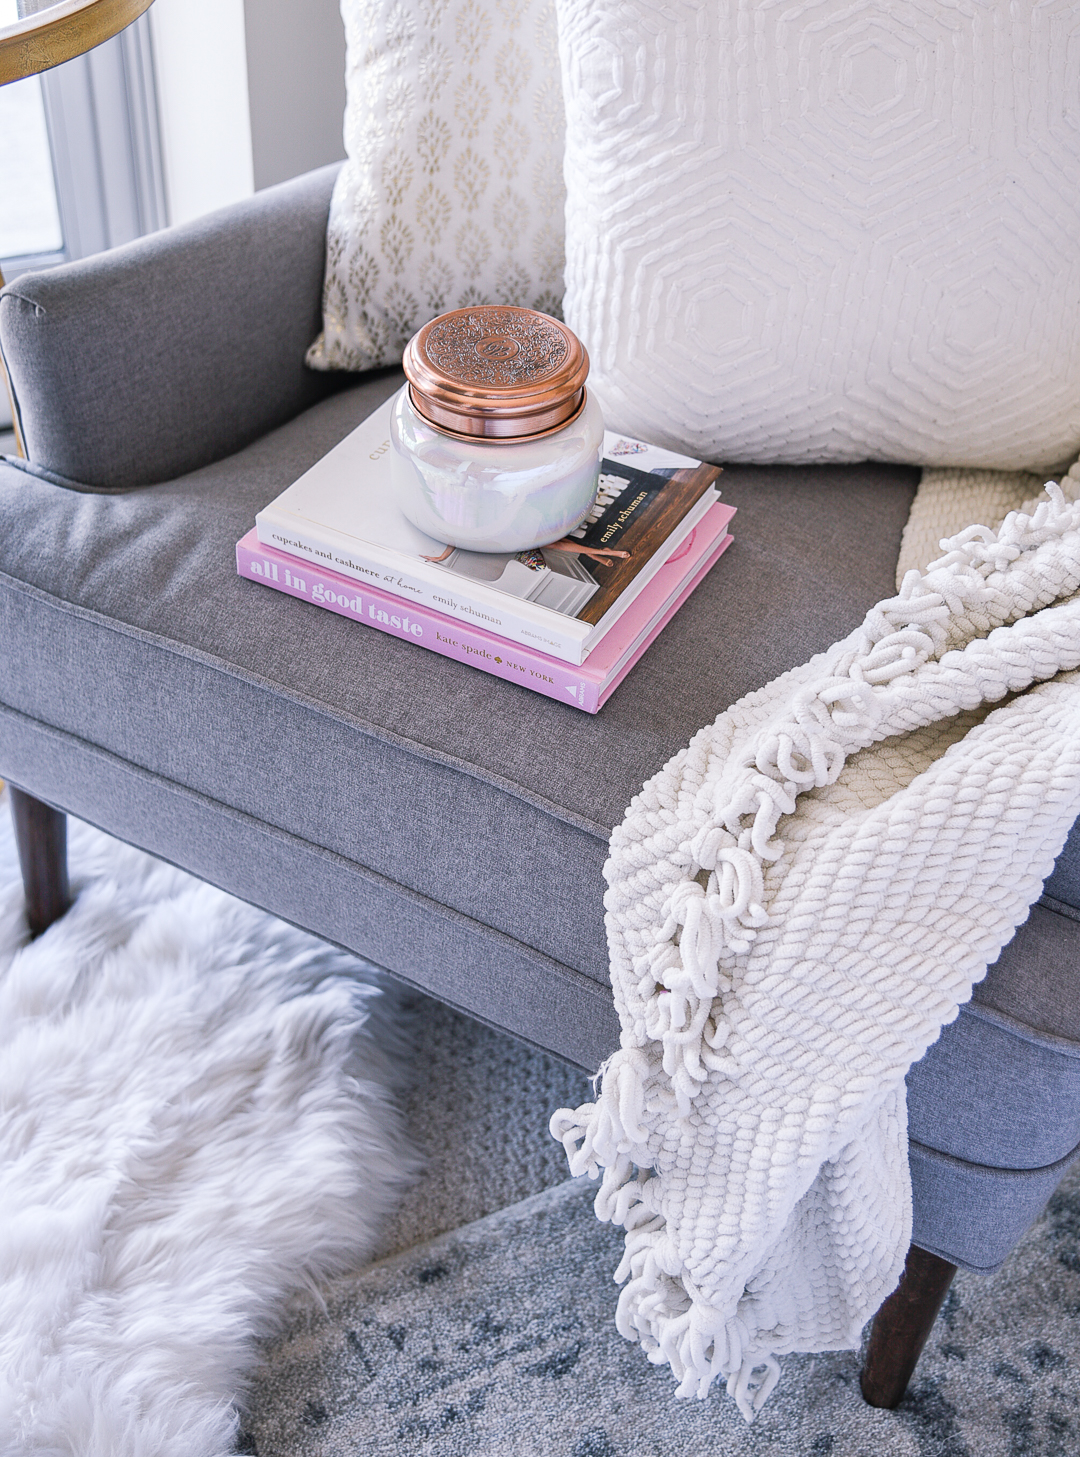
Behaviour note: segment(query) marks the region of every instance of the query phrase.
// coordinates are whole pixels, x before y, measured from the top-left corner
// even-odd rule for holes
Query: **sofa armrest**
[[[0,342],[31,467],[94,489],[114,490],[170,479],[234,452],[325,396],[341,381],[306,369],[303,355],[320,330],[326,222],[337,167],[333,165],[273,188],[189,224],[165,230],[102,254],[44,271],[23,274],[0,293]]]

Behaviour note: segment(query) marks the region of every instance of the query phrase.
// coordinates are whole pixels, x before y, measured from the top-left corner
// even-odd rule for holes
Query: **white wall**
[[[157,0],[150,6],[169,222],[182,222],[247,196],[252,192],[343,157],[342,120],[345,101],[345,41],[337,0]]]
[[[254,190],[245,33],[244,0],[155,0],[150,9],[169,221],[177,224],[250,195]],[[301,8],[306,0],[292,0]]]
[[[345,157],[342,136],[345,99],[345,40],[338,0],[244,0],[254,185],[259,189]]]

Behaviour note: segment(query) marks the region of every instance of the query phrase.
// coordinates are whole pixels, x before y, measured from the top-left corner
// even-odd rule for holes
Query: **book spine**
[[[584,660],[589,626],[531,604],[506,593],[493,591],[472,600],[461,577],[420,562],[412,572],[391,561],[382,561],[375,552],[362,552],[335,540],[332,533],[313,532],[290,519],[279,519],[271,506],[256,515],[256,530],[260,541],[268,547],[313,561],[314,565],[342,574],[459,621],[480,628],[538,652],[579,666]]]
[[[645,635],[639,641],[632,654],[607,684],[598,693],[598,708],[603,706],[607,700],[645,653],[733,541],[732,535],[727,534],[713,544],[678,594],[655,620]]]
[[[236,549],[237,570],[240,575],[363,624],[477,668],[482,671],[594,714],[598,711],[598,683],[584,671],[513,643],[493,640],[486,632],[474,630],[441,614],[370,587],[345,587],[335,573],[324,573],[302,561],[283,562],[276,549],[264,552],[239,542]]]

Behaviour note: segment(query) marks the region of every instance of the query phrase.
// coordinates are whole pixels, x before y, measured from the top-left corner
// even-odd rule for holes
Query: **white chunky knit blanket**
[[[604,1172],[595,1212],[626,1229],[617,1328],[678,1377],[678,1395],[704,1395],[719,1375],[749,1421],[777,1381],[777,1354],[857,1347],[862,1327],[898,1282],[911,1234],[904,1078],[1025,919],[1080,810],[1080,509],[1080,466],[1029,510],[1010,513],[998,531],[977,525],[940,544],[945,553],[923,571],[906,571],[897,596],[878,604],[850,637],[725,711],[645,786],[612,836],[605,908],[622,1048],[602,1067],[596,1101],[551,1119],[575,1174]],[[925,476],[931,506],[913,511],[910,538],[967,489],[965,510],[1006,488],[983,473],[937,472]],[[1021,501],[1031,483],[1014,476],[1007,488]]]

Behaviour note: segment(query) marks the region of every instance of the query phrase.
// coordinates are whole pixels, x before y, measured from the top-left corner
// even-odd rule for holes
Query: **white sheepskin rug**
[[[291,1298],[368,1257],[379,1225],[417,1168],[392,1097],[408,1059],[397,997],[372,968],[102,834],[71,822],[74,908],[35,942],[28,943],[4,794],[0,810],[0,1453],[56,1457],[222,1457],[233,1450],[247,1374],[256,1360],[256,1340],[274,1332]]]

